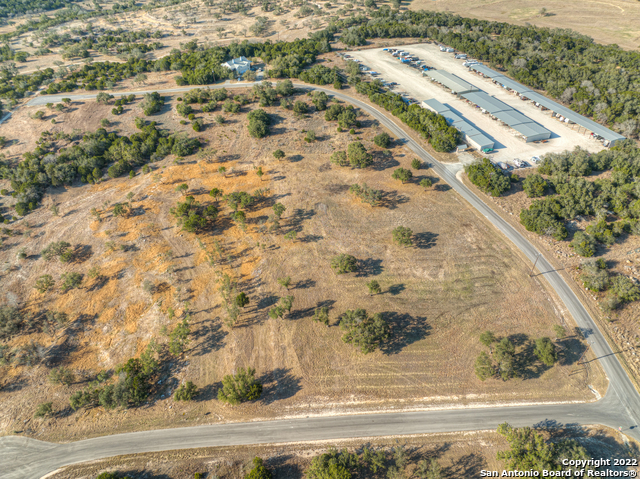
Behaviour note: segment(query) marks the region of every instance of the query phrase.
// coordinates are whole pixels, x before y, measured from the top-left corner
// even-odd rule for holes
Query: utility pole
[[[529,276],[532,277],[532,274],[535,267],[540,256],[542,256],[542,253],[538,253],[536,257],[535,261],[529,273]]]

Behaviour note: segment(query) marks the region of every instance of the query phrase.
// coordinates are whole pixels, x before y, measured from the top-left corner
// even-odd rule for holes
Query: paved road
[[[616,428],[622,426],[625,434],[640,440],[640,432],[637,419],[640,415],[640,396],[591,317],[564,280],[541,255],[537,263],[538,270],[555,290],[579,326],[601,363],[611,384],[604,399],[591,404],[548,405],[513,407],[501,407],[312,418],[278,421],[241,423],[148,431],[108,436],[62,445],[41,442],[18,437],[0,438],[0,478],[12,479],[37,478],[64,465],[123,454],[209,446],[283,442],[451,431],[490,429],[505,421],[517,426],[536,424],[602,424]],[[458,180],[453,173],[436,160],[387,116],[369,105],[342,93],[313,87],[355,105],[375,118],[425,161],[429,162],[436,173],[482,214],[533,262],[538,252],[527,240]],[[28,103],[35,105],[58,101],[65,96],[75,100],[94,98],[94,94],[80,95],[60,95],[35,98]],[[246,87],[247,84],[227,84],[214,87]],[[175,88],[164,92],[186,91],[192,88]],[[305,85],[295,85],[302,88],[312,88]],[[142,92],[120,92],[124,94]]]

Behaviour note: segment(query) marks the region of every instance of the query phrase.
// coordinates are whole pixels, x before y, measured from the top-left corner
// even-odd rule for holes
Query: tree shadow
[[[426,232],[421,233],[417,233],[413,235],[413,242],[415,246],[420,249],[429,249],[436,245],[436,239],[439,235],[436,233]]]
[[[298,240],[304,243],[314,243],[324,239],[324,237],[320,235],[316,235],[312,234],[310,235],[306,235],[301,238]]]
[[[300,384],[300,379],[291,374],[291,370],[286,368],[277,368],[269,372],[264,374],[257,380],[263,384],[263,392],[260,400],[266,405],[271,404],[276,401],[286,399],[295,396],[302,388]]]
[[[351,185],[329,184],[325,189],[327,192],[335,196],[342,194],[348,191]]]
[[[222,382],[215,382],[217,383],[212,383],[198,389],[198,394],[194,397],[194,401],[199,402],[204,402],[212,400],[217,398],[217,392],[222,386]]]
[[[448,467],[442,468],[443,477],[481,477],[481,472],[485,467],[484,457],[472,453],[461,457],[457,462]]]
[[[119,477],[128,477],[132,479],[171,479],[171,476],[163,473],[152,473],[147,469],[130,469],[125,471],[119,471],[118,474]],[[190,475],[193,476],[193,474]]]
[[[383,260],[379,259],[368,258],[363,260],[358,260],[358,268],[355,277],[364,277],[373,276],[381,274],[384,268],[382,266],[382,261]]]
[[[316,285],[316,281],[311,279],[306,279],[301,281],[300,281],[295,284],[295,289],[307,289],[315,286]]]
[[[195,356],[203,356],[213,351],[217,351],[224,347],[224,339],[228,333],[222,329],[220,318],[216,317],[215,319],[208,319],[201,322],[198,329],[192,333],[193,342],[200,342],[189,350],[189,354]]]
[[[288,156],[287,158],[290,163],[293,163],[301,161],[303,158],[303,156],[301,155],[291,155],[293,156]]]
[[[407,346],[423,339],[427,337],[431,328],[427,323],[425,317],[418,316],[414,317],[406,313],[388,312],[381,313],[383,317],[390,326],[392,333],[388,341],[382,344],[381,350],[385,355],[397,354]]]
[[[76,245],[73,252],[73,262],[79,264],[83,263],[89,259],[93,254],[91,245]]]
[[[392,155],[387,156],[381,153],[377,154],[374,153],[375,160],[371,168],[376,171],[382,171],[387,169],[394,168],[400,166],[400,164]]]
[[[260,298],[256,304],[255,311],[260,311],[269,308],[277,303],[280,298],[274,295],[270,294],[264,296]]]
[[[390,294],[395,296],[399,294],[406,289],[404,285],[405,284],[396,284],[391,286],[390,286],[387,291]]]
[[[302,479],[304,475],[304,470],[301,465],[290,462],[295,459],[296,461],[297,457],[293,455],[284,454],[280,454],[274,457],[268,458],[265,462],[266,467],[270,470],[275,478]]]
[[[587,348],[585,344],[577,338],[573,337],[574,338],[566,338],[555,343],[559,346],[559,365],[569,365],[577,363],[578,361],[583,355]]]
[[[396,209],[399,204],[407,203],[410,200],[407,196],[400,194],[396,191],[387,191],[382,193],[382,197],[379,203],[380,206],[390,209]]]
[[[448,191],[452,188],[447,184],[443,183],[439,184],[437,184],[434,186],[434,190],[444,192]]]

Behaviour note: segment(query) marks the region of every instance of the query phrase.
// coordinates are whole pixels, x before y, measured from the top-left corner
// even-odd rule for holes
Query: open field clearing
[[[32,312],[55,310],[69,314],[70,324],[53,336],[42,331],[20,336],[8,342],[13,347],[36,341],[46,349],[45,365],[3,368],[0,396],[1,428],[6,433],[17,431],[43,439],[70,439],[139,429],[265,418],[408,408],[451,407],[489,403],[594,400],[590,385],[603,396],[607,386],[597,363],[577,364],[586,347],[538,279],[527,276],[528,266],[492,227],[486,225],[454,191],[437,181],[430,170],[414,170],[413,180],[404,184],[390,177],[395,167],[409,168],[413,157],[407,149],[393,144],[388,152],[373,145],[373,137],[383,130],[365,115],[353,134],[336,132],[336,122],[326,122],[321,111],[298,116],[281,107],[264,107],[272,119],[271,135],[259,140],[248,136],[245,113],[255,107],[243,107],[241,114],[224,113],[225,123],[215,125],[212,114],[195,113],[206,125],[201,133],[189,132],[207,143],[202,152],[180,161],[172,155],[152,165],[152,172],[90,185],[51,189],[43,206],[11,226],[0,260],[8,265],[2,278],[4,301]],[[184,355],[166,360],[149,402],[139,408],[111,411],[95,408],[72,413],[67,398],[100,369],[110,369],[141,352],[153,338],[166,343],[162,327],[174,328],[169,307],[180,317],[187,303],[192,316],[191,344]],[[29,118],[38,108],[22,107],[2,128],[8,139],[22,139],[6,148],[11,157],[34,148],[39,132],[45,128],[70,133],[75,129],[94,131],[106,116],[121,135],[134,133],[133,118],[143,115],[136,101],[119,117],[109,115],[111,106],[88,101],[72,104],[68,112],[58,114],[55,126]],[[216,239],[224,253],[212,268],[193,234],[180,231],[169,211],[181,198],[175,187],[184,183],[197,202],[216,203],[207,193],[214,187],[229,192],[264,190],[264,199],[247,209],[246,230],[230,221],[228,209],[220,199],[221,215],[212,230],[197,236],[210,252]],[[365,356],[343,341],[337,318],[348,308],[382,313],[394,332],[378,351]],[[477,338],[486,328],[516,343],[519,379],[479,381],[474,374],[474,360],[483,348]],[[261,400],[233,407],[215,400],[223,376],[246,366],[254,367],[265,388]],[[217,286],[221,273],[232,276],[251,301],[233,328],[226,325]],[[329,162],[330,155],[358,138],[373,155],[375,164],[363,170],[339,167]],[[570,333],[558,342],[560,361],[550,369],[534,359],[533,340],[542,336],[555,337],[553,325],[564,325]],[[43,272],[57,279],[69,271],[86,275],[81,288],[41,294],[32,287]],[[46,262],[38,255],[51,240],[71,242],[78,254],[71,263]],[[180,124],[173,96],[159,114],[148,118],[173,131],[190,131],[191,124]],[[383,191],[381,205],[373,208],[355,199],[347,190],[356,182]],[[184,404],[169,399],[179,382],[193,380],[202,390],[196,402]],[[336,275],[328,264],[340,252],[356,256],[359,267],[356,273]],[[49,367],[62,365],[74,371],[78,380],[69,387],[47,383]],[[293,309],[282,319],[269,318],[268,310],[284,295],[294,295]],[[414,231],[414,247],[404,248],[392,242],[391,231],[401,225]],[[35,405],[50,400],[57,414],[46,420],[32,419]],[[127,217],[114,217],[112,204],[124,201],[131,191],[134,212]],[[268,230],[275,201],[287,207],[278,230]],[[329,307],[329,327],[312,320],[315,307]],[[370,297],[365,283],[377,279],[382,292]],[[431,176],[436,186],[425,190],[416,182]],[[102,280],[87,278],[90,267],[100,267]],[[287,275],[293,280],[287,290],[276,282]],[[308,130],[316,132],[316,142],[302,141]],[[102,210],[102,222],[95,221],[90,209]],[[280,148],[287,156],[277,161],[271,152]],[[48,207],[57,203],[61,215],[54,217]],[[25,248],[26,260],[15,257],[19,248]],[[260,165],[265,175],[260,179],[254,169]],[[14,200],[3,195],[3,206]]]
[[[453,94],[446,88],[433,82],[416,68],[410,67],[380,48],[351,52],[355,58],[362,60],[362,64],[379,73],[384,80],[398,82],[393,91],[407,93],[419,102],[433,98],[449,106],[495,142],[495,150],[491,155],[492,161],[507,161],[517,158],[524,160],[547,153],[573,149],[576,145],[595,153],[603,149],[602,143],[578,132],[577,125],[568,126],[551,117],[550,111],[544,112],[534,106],[532,102],[520,100],[517,96],[472,72],[462,65],[463,60],[456,60],[453,54],[441,52],[436,44],[426,44],[402,45],[402,49],[416,55],[429,66],[452,73],[467,81],[481,90],[515,108],[528,117],[552,132],[552,137],[545,143],[525,142],[516,131],[493,120],[478,108]],[[387,41],[387,46],[394,46],[393,41]]]
[[[496,452],[508,449],[508,444],[504,437],[494,431],[476,431],[476,432],[404,436],[400,438],[385,437],[350,440],[256,446],[217,447],[124,456],[66,467],[48,476],[53,479],[92,479],[104,471],[118,471],[134,478],[145,477],[172,479],[191,477],[196,473],[223,478],[242,477],[253,467],[253,457],[259,457],[276,478],[298,479],[303,478],[314,457],[330,452],[331,448],[361,454],[365,447],[377,453],[381,452],[386,455],[385,468],[394,467],[396,457],[404,457],[407,464],[404,469],[408,474],[415,473],[420,461],[437,461],[443,478],[480,477],[482,470],[503,472],[504,462],[496,458]],[[638,448],[635,443],[625,444],[614,430],[600,427],[587,427],[558,431],[556,437],[576,439],[594,458],[624,458]],[[385,469],[374,475],[361,470],[358,475],[383,477]]]
[[[570,0],[566,1],[554,0],[543,2],[531,0],[521,0],[514,2],[507,0],[464,0],[460,1],[446,0],[412,0],[407,7],[413,10],[422,10],[445,11],[467,17],[518,24],[528,23],[536,26],[563,29],[568,28],[593,38],[596,42],[606,44],[617,44],[626,49],[637,49],[640,45],[640,4],[634,0],[610,0],[606,1],[590,0]],[[548,14],[544,16],[539,15],[541,8],[546,8]]]

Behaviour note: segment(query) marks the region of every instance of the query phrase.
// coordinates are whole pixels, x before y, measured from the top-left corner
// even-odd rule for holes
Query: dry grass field
[[[273,118],[272,135],[258,141],[247,134],[246,113],[225,115],[224,125],[214,124],[211,114],[197,114],[205,120],[206,130],[196,134],[177,120],[174,96],[160,115],[150,117],[172,131],[187,131],[207,142],[202,152],[177,162],[173,156],[152,165],[152,172],[97,184],[51,189],[40,208],[12,225],[3,236],[3,303],[24,306],[28,311],[55,310],[69,313],[71,325],[54,337],[38,332],[11,340],[12,347],[35,340],[44,347],[49,359],[37,367],[0,368],[0,428],[3,433],[22,432],[42,439],[67,440],[113,432],[211,422],[405,408],[456,407],[483,403],[594,400],[589,384],[604,395],[606,383],[597,364],[577,365],[585,344],[572,333],[572,325],[536,278],[529,278],[526,263],[448,187],[437,181],[430,170],[416,170],[414,180],[403,185],[390,177],[394,167],[408,168],[413,157],[401,146],[392,147],[388,156],[371,141],[382,129],[364,115],[355,135],[340,133],[316,111],[300,118],[279,107],[264,108]],[[174,327],[167,313],[170,306],[180,314],[187,300],[193,314],[191,343],[186,355],[167,362],[149,403],[137,409],[109,411],[99,408],[73,413],[67,399],[89,376],[139,354],[154,337],[165,343],[162,326]],[[209,249],[217,238],[229,259],[218,268],[211,268],[194,235],[179,230],[168,210],[181,198],[174,188],[184,182],[198,202],[213,203],[207,192],[215,186],[228,192],[268,189],[267,199],[248,211],[246,232],[229,222],[227,206],[213,231],[198,236]],[[133,118],[142,115],[138,104],[129,105],[122,116],[111,117],[109,107],[90,101],[73,104],[70,113],[61,113],[55,126],[29,118],[35,108],[23,107],[2,127],[8,139],[22,138],[5,150],[11,156],[32,150],[40,129],[95,131],[101,118],[110,117],[121,134],[134,133]],[[394,336],[379,351],[366,356],[341,341],[338,315],[355,307],[385,314]],[[488,328],[518,344],[520,379],[477,381],[472,370],[475,358],[482,349],[477,336]],[[266,387],[261,401],[230,408],[214,399],[222,377],[245,365],[254,367]],[[252,302],[235,327],[225,325],[217,287],[222,271],[233,276]],[[533,360],[532,339],[551,335],[555,324],[565,324],[570,335],[557,343],[562,351],[560,363],[550,369]],[[374,153],[374,166],[364,170],[337,167],[329,162],[330,154],[358,138]],[[57,279],[68,270],[85,274],[81,289],[41,294],[32,288],[37,277],[45,272]],[[68,240],[81,254],[74,263],[43,262],[38,253],[51,241]],[[384,191],[383,206],[373,208],[354,199],[346,190],[356,182]],[[202,390],[197,402],[181,404],[168,397],[183,380],[193,380]],[[337,276],[328,265],[337,253],[353,254],[359,261],[359,272]],[[47,375],[52,365],[63,365],[75,371],[78,381],[70,387],[48,384]],[[293,310],[283,319],[269,319],[267,310],[285,293],[295,296]],[[278,232],[260,231],[276,200],[287,207]],[[391,231],[399,225],[413,229],[415,246],[406,249],[391,242]],[[135,213],[127,218],[114,218],[111,205],[125,200],[132,191]],[[47,420],[32,419],[36,405],[50,400],[58,414]],[[318,304],[330,307],[330,327],[314,322],[311,317]],[[365,283],[378,279],[383,293],[370,297]],[[92,266],[99,266],[105,278],[101,282],[86,277]],[[433,177],[435,186],[426,191],[416,183],[423,177]],[[288,292],[275,281],[287,275],[293,279]],[[315,130],[318,142],[304,143],[305,130]],[[142,289],[145,279],[157,286],[152,295]],[[103,222],[94,221],[90,209],[103,210]],[[287,157],[276,161],[271,153],[281,147]],[[54,217],[47,206],[58,203],[61,215]],[[26,248],[27,260],[17,259],[18,248]],[[266,175],[260,180],[253,168],[261,165]],[[286,240],[283,234],[295,230],[298,239]],[[228,168],[225,176],[217,172],[220,165]],[[11,197],[0,197],[5,206]]]
[[[412,0],[406,4],[411,10],[422,10],[445,11],[468,17],[518,24],[528,23],[540,27],[570,29],[592,37],[596,42],[604,44],[617,44],[623,48],[633,50],[640,47],[640,3],[635,0],[609,0],[605,1],[593,0],[551,0],[544,2],[533,0],[520,0],[516,2],[508,0]],[[540,16],[540,8],[546,8],[547,16]]]
[[[324,453],[330,448],[347,449],[351,452],[360,452],[364,445],[375,451],[384,450],[390,458],[393,448],[400,447],[406,451],[409,465],[407,469],[412,471],[420,460],[437,460],[444,478],[462,478],[481,477],[481,470],[504,470],[504,464],[496,458],[496,453],[508,447],[503,437],[492,431],[474,432],[404,436],[400,438],[374,438],[340,441],[274,445],[198,449],[126,456],[66,467],[48,476],[52,479],[92,479],[104,471],[119,471],[133,478],[175,479],[189,477],[200,472],[204,477],[236,478],[243,477],[252,467],[253,457],[262,457],[265,466],[278,478],[301,479],[313,457]],[[636,444],[624,444],[615,431],[607,428],[590,427],[579,430],[562,431],[561,435],[579,440],[589,451],[593,457],[604,458],[628,457]]]

